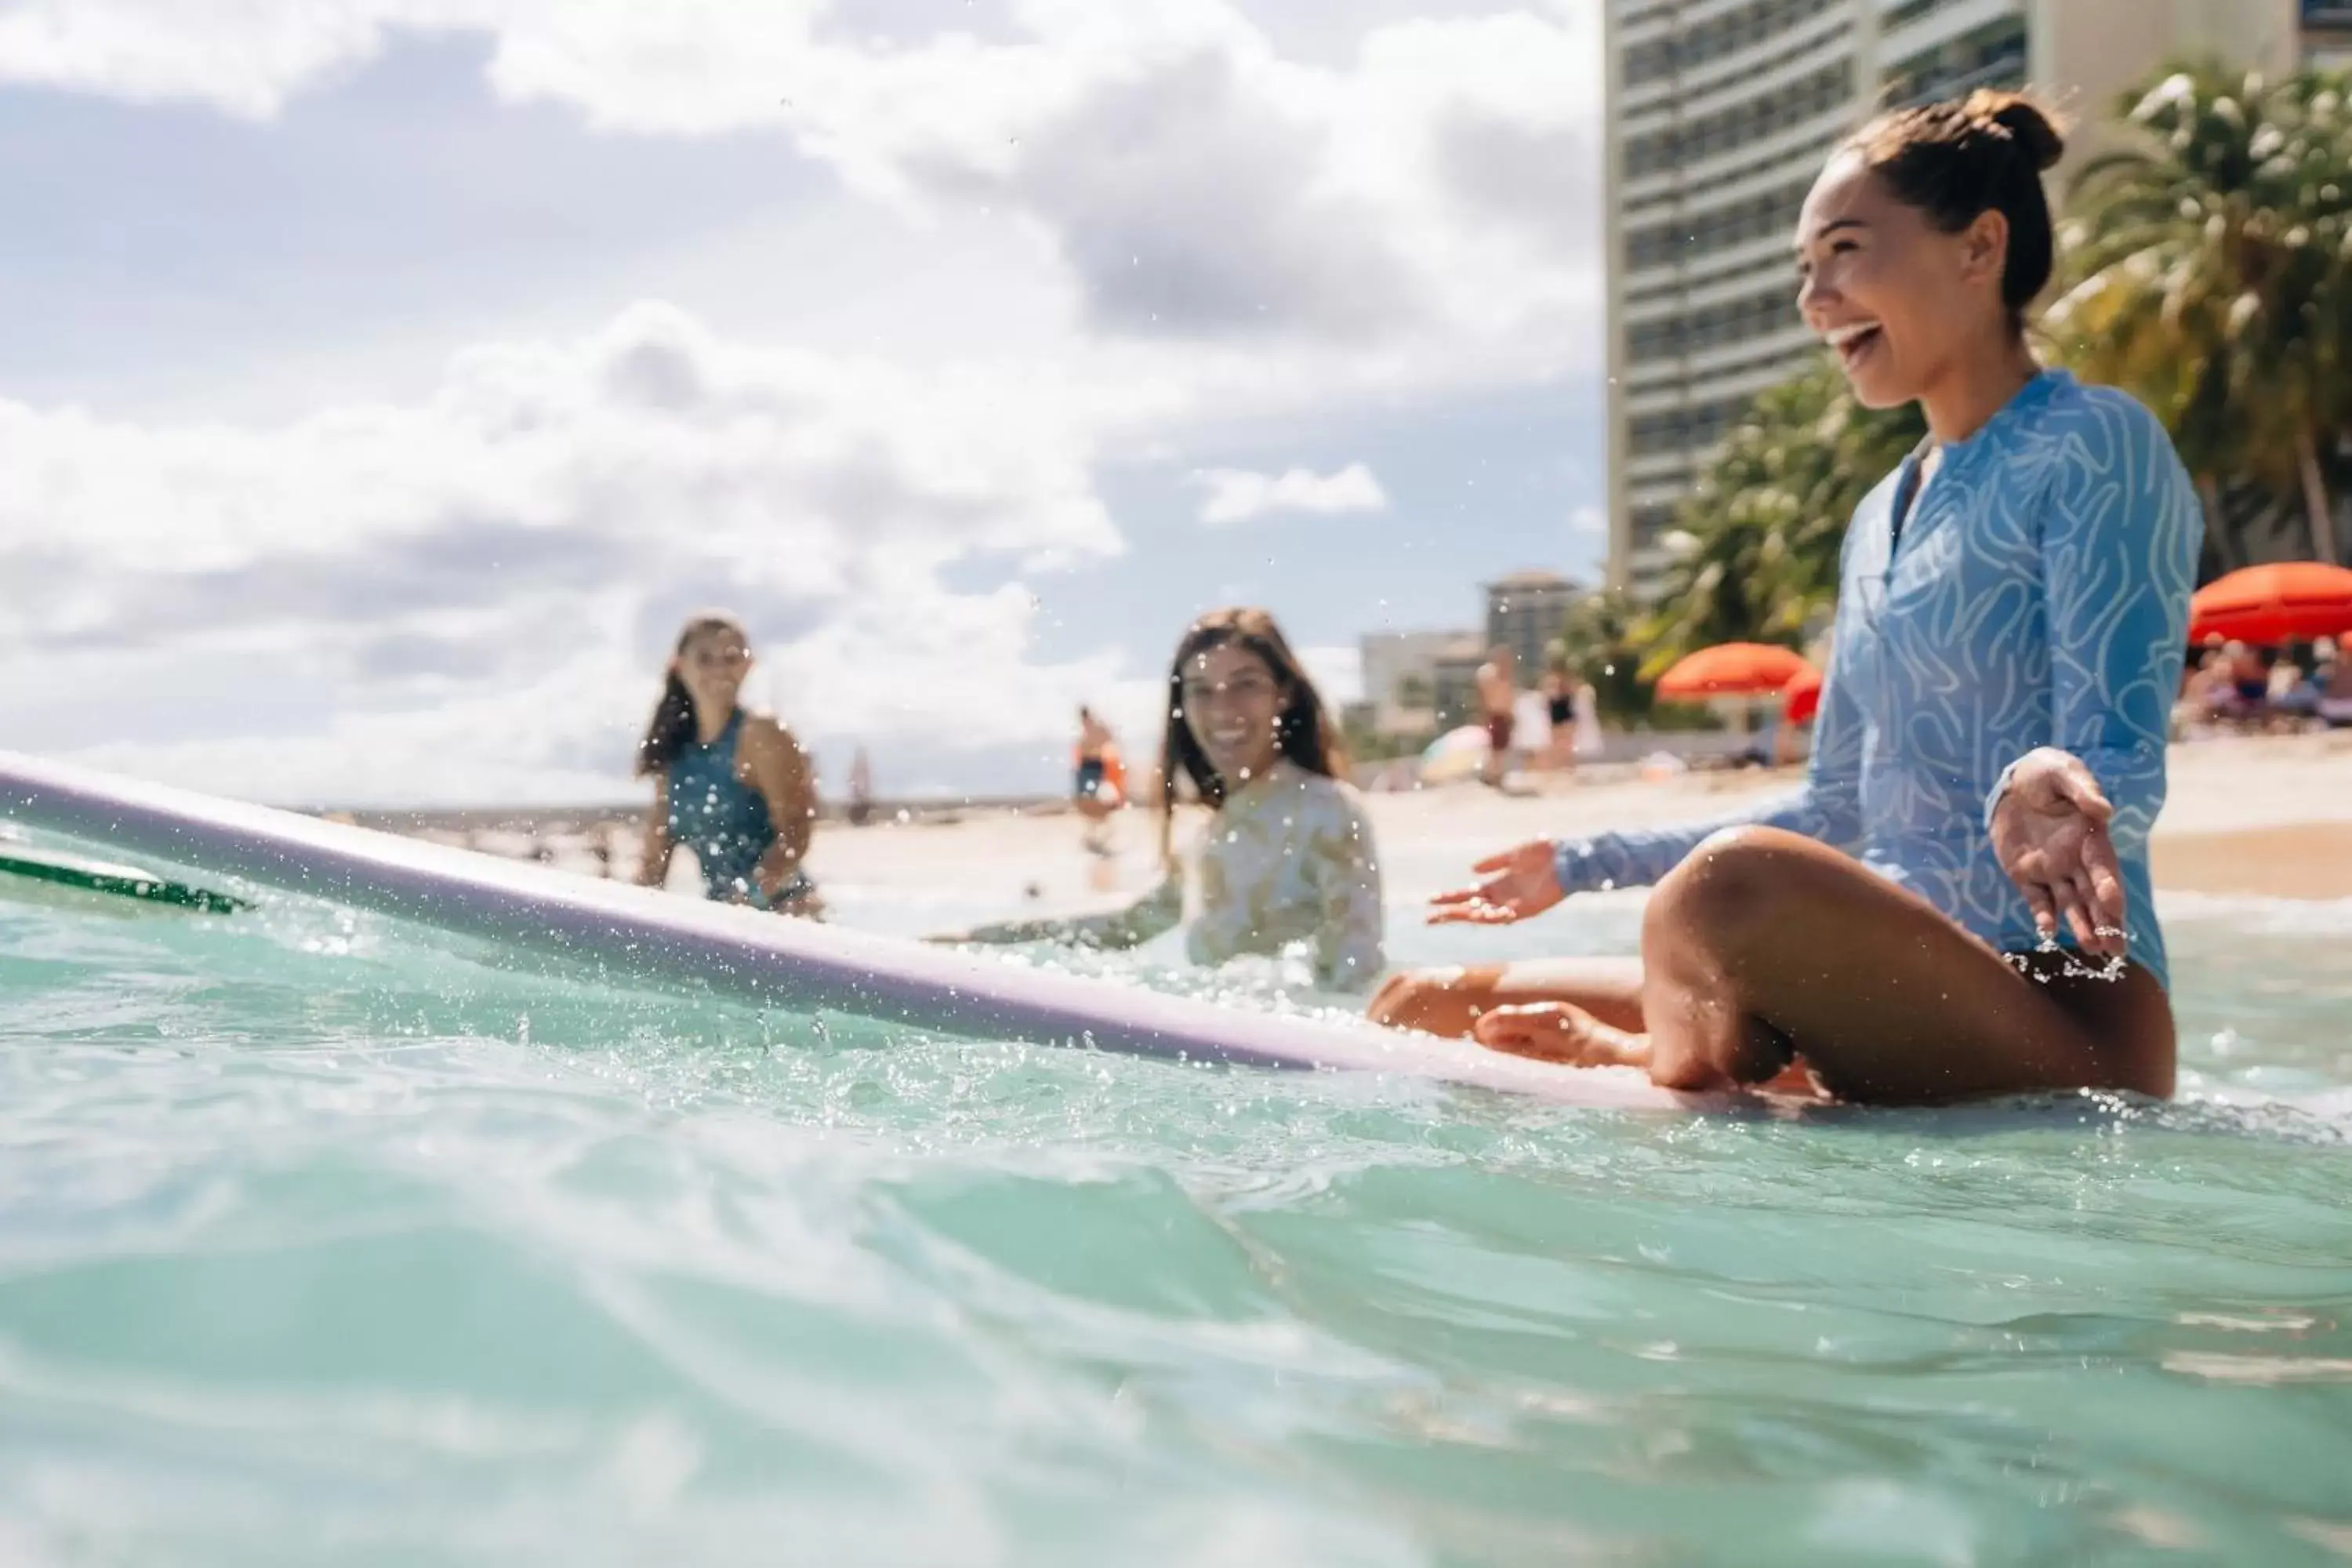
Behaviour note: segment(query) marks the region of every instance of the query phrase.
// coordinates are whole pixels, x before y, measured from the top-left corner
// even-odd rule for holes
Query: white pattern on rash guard
[[[1604,835],[1560,844],[1556,867],[1564,890],[1654,884],[1718,828],[1752,823],[1786,828],[1848,851],[2004,952],[2032,950],[2039,942],[2030,908],[1994,857],[1987,824],[2010,768],[2031,750],[2054,746],[2082,760],[2116,810],[2109,827],[2126,884],[2130,955],[2165,983],[2167,964],[2147,857],[2147,837],[2165,798],[2169,713],[2186,653],[2189,600],[2205,524],[2194,486],[2157,417],[2126,395],[2052,370],[2038,376],[1975,436],[1945,447],[1940,471],[1918,497],[1896,548],[1891,506],[1916,459],[1908,459],[1860,505],[1845,541],[1834,640],[1807,784],[1794,795],[1749,813],[1677,828]]]
[[[1213,965],[1244,954],[1274,954],[1295,942],[1310,943],[1317,984],[1328,991],[1359,992],[1376,981],[1384,965],[1381,879],[1374,836],[1360,798],[1350,786],[1280,759],[1263,777],[1233,793],[1206,823],[1192,858],[1199,876],[1199,910],[1186,931],[1186,950],[1192,962]],[[1059,921],[1010,922],[973,931],[971,940],[995,942],[1058,940],[1101,947],[1136,946],[1174,928],[1183,917],[1184,878],[1173,869],[1156,889],[1133,905],[1103,914]]]

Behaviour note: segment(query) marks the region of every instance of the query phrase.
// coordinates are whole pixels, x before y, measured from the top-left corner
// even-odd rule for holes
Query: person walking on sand
[[[1481,780],[1491,786],[1501,787],[1511,759],[1518,693],[1514,656],[1508,648],[1496,647],[1475,674],[1475,686],[1488,742],[1488,751],[1481,770]]]
[[[1922,405],[1930,436],[1860,504],[1844,541],[1835,627],[1807,785],[1778,805],[1713,824],[1526,844],[1480,863],[1483,883],[1439,897],[1432,919],[1501,924],[1534,917],[1580,889],[1652,885],[1637,963],[1568,962],[1398,976],[1373,999],[1374,1017],[1563,1064],[1633,1066],[1673,1090],[1716,1091],[1772,1082],[1858,1102],[1926,1104],[2046,1090],[2173,1091],[2178,1047],[2147,841],[2165,797],[2168,710],[2179,679],[2204,521],[2197,492],[2158,419],[2128,395],[2040,365],[2026,341],[2027,309],[2053,276],[2054,235],[2041,176],[2063,151],[2052,120],[2024,96],[1983,91],[1885,114],[1837,148],[1803,205],[1797,239],[1801,318],[1835,353],[1860,404]]]
[[[636,773],[656,780],[656,795],[647,820],[639,880],[654,887],[665,883],[676,847],[683,843],[696,857],[709,898],[796,915],[815,916],[822,909],[814,886],[801,867],[812,842],[817,803],[813,767],[795,738],[769,713],[746,710],[739,700],[753,661],[747,635],[735,617],[713,611],[690,617],[675,646],[663,692],[638,751]]]
[[[1360,992],[1372,984],[1383,967],[1381,879],[1371,826],[1357,792],[1346,783],[1346,756],[1328,709],[1274,618],[1261,608],[1229,608],[1204,614],[1186,630],[1176,649],[1166,685],[1168,719],[1160,763],[1162,881],[1129,908],[1089,918],[1012,921],[933,940],[992,944],[1051,942],[1097,948],[1132,948],[1174,928],[1183,917],[1184,875],[1171,847],[1174,817],[1184,785],[1213,814],[1194,856],[1201,908],[1186,931],[1186,953],[1197,964],[1216,964],[1244,954],[1272,954],[1297,942],[1308,944],[1317,985],[1325,991]]]

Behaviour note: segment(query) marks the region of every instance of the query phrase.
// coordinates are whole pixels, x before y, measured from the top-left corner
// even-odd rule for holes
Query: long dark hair
[[[2055,256],[2053,225],[2042,174],[2063,160],[2064,135],[2053,113],[2024,94],[1979,88],[1961,100],[1927,103],[1883,114],[1847,142],[1903,204],[1919,210],[1937,232],[1958,235],[1987,211],[2000,212],[2010,234],[2000,291],[2013,328],[2022,331],[2028,309],[2052,278]]]
[[[709,610],[688,618],[675,645],[663,691],[637,752],[635,775],[640,777],[663,774],[696,734],[696,716],[692,699],[678,672],[677,663],[695,638],[712,632],[731,632],[748,645],[750,640],[740,620],[728,613]]]
[[[1265,664],[1282,691],[1284,705],[1276,725],[1279,753],[1307,772],[1335,779],[1344,776],[1349,763],[1339,735],[1314,684],[1269,612],[1255,607],[1232,607],[1207,612],[1193,622],[1181,640],[1171,661],[1167,688],[1167,721],[1160,757],[1161,854],[1167,856],[1179,795],[1179,776],[1189,780],[1197,797],[1213,809],[1221,808],[1227,795],[1227,783],[1216,773],[1192,734],[1184,712],[1183,677],[1188,665],[1213,648],[1230,644],[1247,649]]]

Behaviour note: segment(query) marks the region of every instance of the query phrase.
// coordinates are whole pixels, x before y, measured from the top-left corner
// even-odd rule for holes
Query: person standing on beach
[[[1555,654],[1549,666],[1543,688],[1549,721],[1548,741],[1542,764],[1549,771],[1572,773],[1579,761],[1599,754],[1601,741],[1594,694],[1590,683],[1580,678],[1565,655]]]
[[[1186,931],[1187,954],[1195,963],[1216,964],[1244,954],[1273,954],[1295,942],[1309,944],[1317,986],[1343,993],[1369,988],[1383,967],[1381,879],[1371,826],[1355,790],[1344,782],[1347,760],[1327,707],[1272,616],[1259,608],[1213,610],[1196,620],[1181,639],[1168,677],[1168,719],[1160,766],[1162,880],[1153,891],[1129,908],[1093,917],[1000,923],[934,941],[995,944],[1049,942],[1099,948],[1135,947],[1174,928],[1183,917],[1184,877],[1172,851],[1173,819],[1183,784],[1213,813],[1196,858],[1201,910]]]
[[[1575,676],[1573,754],[1580,761],[1596,761],[1602,755],[1606,742],[1599,714],[1597,692],[1591,681],[1580,675]]]
[[[795,915],[814,916],[822,910],[814,886],[801,867],[812,842],[818,805],[813,768],[799,743],[771,714],[745,710],[739,697],[753,663],[747,635],[735,617],[713,612],[690,618],[677,642],[663,692],[638,751],[636,773],[656,780],[656,795],[646,826],[639,880],[656,887],[665,882],[676,846],[683,844],[694,853],[709,897]]]
[[[873,807],[873,779],[871,763],[866,748],[860,744],[854,752],[847,783],[848,792],[847,815],[851,826],[864,826],[871,817]]]
[[[2181,671],[2203,521],[2197,493],[2158,419],[2128,395],[2041,366],[2025,340],[2026,311],[2053,273],[2053,228],[2041,178],[2063,151],[2052,120],[2024,96],[1984,91],[1883,115],[1837,149],[1805,202],[1796,241],[1801,317],[1832,349],[1864,406],[1922,405],[1930,437],[1862,502],[1845,539],[1835,628],[1807,786],[1777,805],[1716,824],[1526,844],[1478,864],[1484,882],[1438,898],[1431,919],[1500,924],[1534,917],[1580,889],[1652,885],[1637,963],[1587,960],[1398,976],[1373,1000],[1374,1017],[1563,1064],[1633,1066],[1673,1090],[1719,1091],[1770,1082],[1860,1102],[1927,1104],[2044,1090],[2173,1091],[2178,1049],[2147,844],[2166,793],[2167,713]]]
[[[1089,851],[1101,856],[1111,853],[1108,821],[1127,805],[1125,771],[1115,734],[1087,706],[1078,708],[1079,735],[1073,751],[1074,773],[1073,805],[1087,825],[1081,840]]]
[[[1516,720],[1515,710],[1518,696],[1514,656],[1508,648],[1496,647],[1476,671],[1475,679],[1488,742],[1488,752],[1482,767],[1482,781],[1498,788],[1505,779],[1510,761]]]

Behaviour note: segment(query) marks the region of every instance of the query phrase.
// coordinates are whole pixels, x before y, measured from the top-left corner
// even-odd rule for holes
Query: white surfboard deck
[[[598,964],[611,976],[655,984],[697,984],[766,1005],[846,1013],[965,1038],[1021,1040],[1195,1062],[1394,1074],[1532,1095],[1575,1107],[1675,1111],[1729,1108],[1730,1100],[1670,1094],[1631,1069],[1579,1070],[1506,1057],[1473,1046],[1354,1023],[1259,1012],[1024,966],[989,957],[607,881],[0,751],[0,817],[96,844],[520,949]]]

